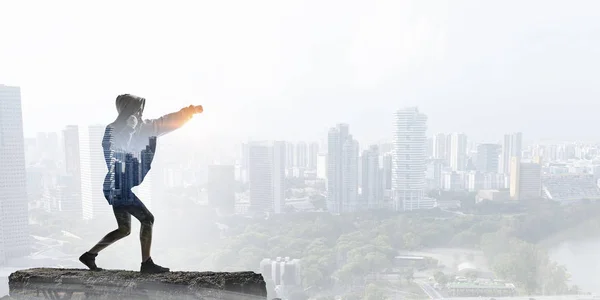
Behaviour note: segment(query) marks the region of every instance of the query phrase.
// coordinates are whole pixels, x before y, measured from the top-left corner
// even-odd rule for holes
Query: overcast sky
[[[0,83],[22,86],[25,134],[60,129],[67,124],[110,123],[115,117],[114,98],[120,93],[133,93],[147,98],[146,115],[152,118],[190,104],[204,104],[205,112],[203,118],[179,134],[185,135],[202,128],[202,136],[226,136],[234,139],[257,138],[316,140],[325,136],[327,128],[344,121],[363,144],[392,136],[392,111],[401,107],[418,105],[429,118],[429,132],[462,131],[481,141],[497,141],[504,132],[523,131],[525,140],[545,138],[600,140],[597,127],[600,93],[600,1],[479,1],[368,0],[360,1],[160,1],[64,1],[0,1]]]

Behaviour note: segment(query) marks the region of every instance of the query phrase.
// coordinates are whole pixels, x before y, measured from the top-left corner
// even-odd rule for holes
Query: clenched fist
[[[182,109],[183,112],[187,115],[191,117],[192,116],[195,114],[202,113],[203,111],[203,107],[200,105],[194,106],[196,105],[189,105],[189,106]]]

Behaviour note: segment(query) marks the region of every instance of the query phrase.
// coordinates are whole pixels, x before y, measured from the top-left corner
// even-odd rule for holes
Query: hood
[[[142,115],[144,108],[145,104],[145,100],[144,98],[128,94],[124,94],[118,96],[116,100],[116,108],[119,114],[118,119],[126,119],[130,116],[138,112]]]

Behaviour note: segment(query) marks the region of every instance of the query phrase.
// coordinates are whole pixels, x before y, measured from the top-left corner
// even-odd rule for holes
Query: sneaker
[[[103,269],[97,267],[95,261],[97,254],[93,254],[88,252],[85,252],[84,254],[79,257],[80,262],[81,262],[85,265],[91,270],[94,271],[99,271]]]
[[[143,273],[155,274],[156,273],[165,273],[170,271],[170,269],[158,265],[153,262],[151,258],[148,259],[148,260],[142,263],[141,264],[140,272]]]

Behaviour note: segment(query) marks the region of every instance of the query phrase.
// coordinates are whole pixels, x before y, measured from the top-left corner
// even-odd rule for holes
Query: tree
[[[437,283],[443,286],[447,284],[449,280],[447,276],[443,273],[444,272],[439,271],[434,274],[434,278]]]
[[[366,300],[382,300],[388,298],[385,296],[387,296],[385,291],[374,284],[369,284],[365,289],[365,293],[363,299]]]
[[[409,232],[405,234],[404,233],[403,238],[404,248],[410,250],[415,250],[419,248],[421,244],[421,241],[419,237],[412,232]]]

